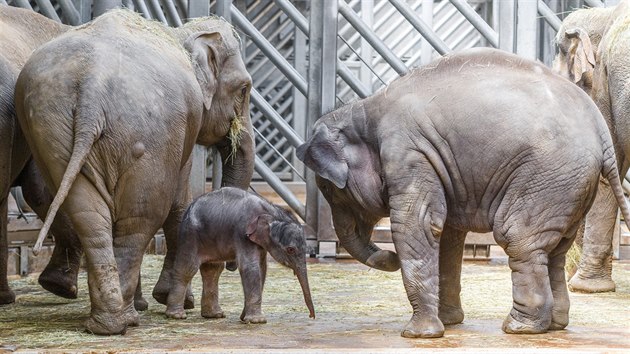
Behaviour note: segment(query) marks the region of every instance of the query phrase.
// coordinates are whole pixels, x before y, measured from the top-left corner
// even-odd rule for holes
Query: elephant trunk
[[[304,264],[298,267],[294,271],[300,284],[304,297],[304,299],[310,314],[309,315],[310,318],[315,318],[315,313],[313,304],[309,285],[308,281],[306,265],[304,260]]]
[[[223,164],[222,181],[221,185],[235,187],[246,190],[250,184],[254,169],[255,152],[254,149],[254,135],[249,112],[249,98],[246,98],[240,110],[242,114],[234,119],[231,126],[228,146],[219,149]]]
[[[365,223],[357,226],[356,224],[349,227],[340,226],[337,218],[333,217],[337,234],[341,244],[349,254],[359,261],[371,267],[379,270],[392,272],[400,269],[400,263],[397,253],[381,249],[371,241],[371,233],[373,229],[374,223]]]

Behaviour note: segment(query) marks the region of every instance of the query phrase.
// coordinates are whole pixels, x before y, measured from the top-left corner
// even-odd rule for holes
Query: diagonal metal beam
[[[339,2],[339,12],[357,31],[361,33],[368,42],[383,58],[400,76],[405,75],[409,70],[403,62],[361,19],[347,3],[343,0]]]
[[[471,6],[466,0],[450,0],[451,4],[458,9],[459,12],[479,31],[482,36],[484,36],[493,47],[497,48],[499,45],[498,35],[491,27]]]
[[[556,15],[547,5],[543,0],[538,0],[538,12],[553,29],[557,32],[560,28],[562,22]]]
[[[341,60],[337,59],[337,72],[342,79],[348,84],[359,97],[364,98],[370,95],[371,92],[361,81],[356,78],[352,72]],[[309,26],[305,17],[291,4],[289,0],[275,0],[275,2],[280,9],[295,23],[296,27],[306,35],[309,36]]]
[[[405,1],[397,0],[389,0],[392,5],[411,23],[439,54],[443,55],[450,52],[450,49],[432,30],[411,8]]]
[[[298,90],[306,96],[308,90],[307,85],[305,80],[287,61],[263,36],[245,17],[233,4],[231,7],[232,22],[236,25],[244,32],[269,59],[287,78]]]

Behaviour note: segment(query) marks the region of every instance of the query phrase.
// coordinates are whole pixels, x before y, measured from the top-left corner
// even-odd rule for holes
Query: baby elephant
[[[299,280],[311,318],[315,317],[307,276],[305,257],[305,238],[303,228],[291,213],[268,202],[260,196],[235,188],[226,187],[204,195],[195,200],[189,207],[180,226],[178,245],[173,272],[173,285],[168,295],[166,316],[181,319],[186,317],[183,306],[187,286],[199,268],[204,282],[201,303],[201,316],[208,318],[220,318],[225,317],[218,303],[218,281],[226,261],[236,261],[241,276],[245,299],[245,304],[240,319],[246,323],[267,323],[261,310],[262,294],[267,269],[266,256],[267,252],[281,264],[292,269]]]

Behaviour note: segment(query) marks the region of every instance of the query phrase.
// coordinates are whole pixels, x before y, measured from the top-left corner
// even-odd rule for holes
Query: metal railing
[[[489,0],[485,1],[445,0],[437,2],[433,0],[328,0],[306,1],[274,0],[40,0],[0,0],[0,4],[29,8],[57,21],[78,25],[114,6],[123,6],[170,26],[180,26],[191,18],[216,13],[232,23],[243,35],[243,54],[254,83],[251,98],[251,115],[256,134],[256,174],[270,185],[300,217],[309,223],[320,235],[331,232],[325,205],[318,194],[313,175],[294,157],[294,148],[303,143],[313,123],[323,112],[357,99],[366,97],[398,76],[404,75],[415,66],[427,63],[435,57],[457,50],[474,46],[487,46],[511,50],[528,57],[549,61],[553,53],[549,39],[559,29],[563,13],[576,7],[609,5],[597,0],[536,0]],[[197,185],[206,182],[205,154],[203,149],[195,149],[195,160],[199,167],[193,175]],[[285,180],[306,181],[307,199],[305,205],[284,184]],[[219,175],[220,166],[213,165],[215,186]],[[517,14],[522,17],[515,21]]]

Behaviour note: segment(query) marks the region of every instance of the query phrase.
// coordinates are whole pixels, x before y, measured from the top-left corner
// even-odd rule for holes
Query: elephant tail
[[[624,194],[621,182],[613,146],[609,144],[604,153],[604,162],[602,168],[601,174],[608,182],[614,194],[624,219],[625,224],[630,228],[630,206]]]
[[[37,256],[40,251],[44,240],[60,207],[65,200],[76,178],[80,172],[95,141],[100,137],[101,129],[95,129],[92,131],[81,131],[75,132],[72,154],[69,161],[56,194],[52,202],[48,211],[43,225],[39,232],[37,240],[33,248],[33,254]],[[77,116],[76,112],[74,116],[75,122],[75,127],[80,126],[76,123]]]

